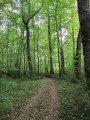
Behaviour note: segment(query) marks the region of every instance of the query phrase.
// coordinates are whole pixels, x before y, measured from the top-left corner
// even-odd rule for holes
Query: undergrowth
[[[62,120],[90,120],[90,103],[89,98],[87,92],[85,81],[83,78],[81,83],[81,81],[76,79],[73,75],[74,74],[65,74],[67,75],[63,75],[60,79],[60,77],[56,77],[57,81],[56,82],[58,86],[58,90],[60,98],[60,106],[59,108],[60,112],[60,116]],[[55,76],[54,77],[55,79]],[[75,82],[76,81],[78,82]]]
[[[74,73],[70,72],[65,74],[60,77],[59,76],[58,74],[45,74],[46,77],[54,78],[56,81],[56,83],[58,87],[58,91],[60,98],[60,104],[59,108],[60,114],[60,120],[62,119],[63,120],[90,120],[90,100],[89,102],[90,98],[89,99],[88,94],[86,84],[85,78],[83,76],[82,80],[80,80],[76,79]]]
[[[26,98],[30,97],[32,94],[33,90],[38,90],[41,85],[44,82],[41,79],[37,80],[33,80],[33,77],[32,80],[22,79],[18,79],[18,80],[10,78],[5,77],[1,77],[3,78],[0,78],[0,120],[2,120],[6,118],[7,120],[10,117],[8,113],[10,113],[12,109],[12,108],[17,109],[21,104],[22,103],[26,100]]]

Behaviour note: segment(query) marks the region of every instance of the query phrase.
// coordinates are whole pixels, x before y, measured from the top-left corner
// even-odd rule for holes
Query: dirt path
[[[48,78],[44,78],[44,83],[37,93],[31,98],[28,100],[26,104],[22,110],[22,113],[19,118],[15,119],[18,120],[59,120],[58,116],[59,116],[58,108],[59,104],[59,98],[58,98],[56,86],[53,80]]]

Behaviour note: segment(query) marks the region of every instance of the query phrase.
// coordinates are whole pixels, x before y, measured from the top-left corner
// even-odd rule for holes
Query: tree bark
[[[73,47],[73,61],[74,69],[74,73],[75,73],[76,61],[75,63],[76,58],[75,49],[75,40],[74,35],[75,37],[74,32],[74,24],[73,19],[74,21],[74,14],[72,9],[72,35]]]
[[[38,77],[39,75],[39,51],[38,47],[39,35],[39,26],[38,29],[38,34],[37,45],[37,52],[38,64]]]
[[[40,57],[40,75],[41,73],[41,62],[42,60],[40,55]]]
[[[76,57],[76,77],[81,80],[81,43],[82,39],[80,30],[79,29],[78,39],[77,40],[77,44]]]
[[[25,54],[24,56],[24,78],[26,74],[25,67]]]
[[[88,5],[89,1],[87,0],[77,0],[78,6],[79,19],[80,23],[81,34],[82,38],[83,48],[84,60],[85,72],[87,83],[89,97],[90,95],[90,10],[88,9],[89,3]]]
[[[48,35],[49,45],[50,57],[50,73],[53,74],[54,74],[53,64],[52,51],[51,41],[51,37],[50,24],[50,17],[48,13]]]
[[[72,25],[72,34],[73,46],[73,58],[74,70],[74,74],[75,72],[75,66],[76,68],[75,63],[76,58],[75,53],[75,44],[74,33],[74,29]]]
[[[9,56],[8,49],[9,37],[9,30],[8,28],[8,32],[7,41],[7,75],[9,76],[10,75],[9,72],[9,62],[8,58]]]
[[[10,64],[10,71],[12,67],[12,46],[11,48],[11,54],[10,59],[11,57]]]
[[[36,60],[35,49],[35,45],[36,47],[35,42],[35,35],[34,28],[34,24],[33,26],[33,30],[34,42],[34,73],[36,76]]]
[[[17,45],[18,49],[18,53],[17,58],[17,66],[18,72],[17,70],[17,75],[20,79],[20,57],[19,59],[20,55],[20,40],[19,43],[17,42],[18,47]]]
[[[61,73],[60,60],[60,45],[59,36],[58,29],[57,16],[57,6],[56,9],[55,14],[56,26],[57,38],[57,44],[58,54],[58,58],[59,70],[59,75],[61,78]]]
[[[60,30],[61,42],[61,73],[64,74],[65,72],[64,57],[63,46],[62,35],[62,31],[61,20],[61,16],[60,18]]]
[[[25,49],[26,45],[23,41],[23,48],[24,60],[24,67],[23,65],[24,69],[24,78],[26,74],[26,62],[25,53]],[[24,38],[24,32],[23,34],[23,40]]]
[[[28,58],[29,70],[31,77],[33,74],[33,69],[31,61],[31,57],[30,46],[30,38],[29,27],[30,26],[26,25],[27,37],[27,52],[28,56],[27,54]]]

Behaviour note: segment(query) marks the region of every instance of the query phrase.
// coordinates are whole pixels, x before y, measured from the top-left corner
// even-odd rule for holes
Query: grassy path
[[[37,91],[33,97],[27,100],[26,105],[23,107],[22,112],[22,114],[15,120],[59,120],[58,116],[59,116],[58,108],[59,104],[59,99],[57,93],[57,89],[55,84],[53,80],[54,79],[44,78],[44,84],[42,86],[39,90],[40,91]]]

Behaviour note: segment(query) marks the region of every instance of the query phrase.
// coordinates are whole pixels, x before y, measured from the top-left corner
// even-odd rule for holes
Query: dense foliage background
[[[86,82],[85,75],[84,67],[83,48],[81,43],[82,39],[79,28],[80,29],[78,13],[77,4],[76,0],[36,0],[1,0],[0,3],[0,92],[1,90],[0,97],[0,119],[9,118],[11,108],[13,107],[17,108],[17,106],[19,107],[21,103],[23,98],[31,95],[33,90],[40,87],[43,82],[37,77],[42,76],[52,77],[57,80],[58,88],[60,95],[62,94],[60,109],[62,116],[62,120],[89,120],[89,110],[90,112],[89,104],[90,106],[88,95]]]

